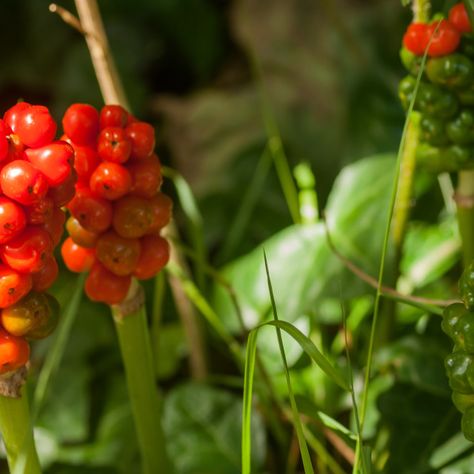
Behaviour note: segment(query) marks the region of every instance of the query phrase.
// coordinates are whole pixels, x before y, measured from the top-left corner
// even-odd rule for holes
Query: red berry
[[[87,230],[82,227],[77,219],[72,216],[66,221],[66,228],[68,234],[76,244],[86,248],[91,248],[95,247],[99,234],[91,232]]]
[[[5,112],[4,117],[3,117],[6,124],[9,126],[13,133],[16,133],[17,126],[19,114],[31,107],[31,104],[24,102],[19,102],[13,106]]]
[[[27,273],[33,273],[40,270],[46,258],[51,255],[54,246],[52,238],[46,230],[38,226],[32,226],[27,228],[18,236],[3,245],[0,249],[0,256],[3,262],[11,268],[20,272]]]
[[[112,206],[110,202],[101,198],[95,197],[89,189],[82,187],[83,188],[78,188],[75,196],[68,205],[68,208],[73,216],[78,220],[82,227],[91,232],[98,233],[103,232],[109,228],[112,222]]]
[[[51,255],[46,258],[43,264],[38,272],[32,274],[32,290],[39,292],[43,292],[50,288],[56,279],[58,274],[58,266],[55,258]]]
[[[31,204],[45,196],[48,189],[47,181],[44,175],[38,170],[32,166],[29,162],[21,160],[14,160],[3,167],[0,174],[0,186],[3,193],[7,196],[22,204],[27,205]]]
[[[423,23],[415,23],[410,24],[407,29],[403,37],[403,43],[404,47],[416,55],[423,55],[428,44],[427,25]]]
[[[84,146],[74,145],[75,154],[74,159],[74,167],[77,173],[78,180],[88,183],[91,175],[99,163],[99,158],[97,153],[95,149],[91,147]]]
[[[16,160],[25,160],[26,158],[24,153],[25,147],[18,136],[12,133],[10,136],[8,154],[3,164]]]
[[[9,127],[6,124],[3,120],[0,120],[0,161],[1,161],[5,160],[8,156],[9,150],[9,143],[7,137],[10,133]]]
[[[29,162],[45,176],[50,186],[57,186],[65,182],[70,175],[74,161],[74,149],[67,143],[62,141],[58,141],[44,146],[40,148],[31,149],[26,149],[25,153]]]
[[[77,244],[69,237],[63,242],[61,249],[61,254],[64,262],[68,269],[73,272],[79,273],[90,270],[95,260],[95,249],[85,248]]]
[[[91,300],[105,303],[111,305],[121,303],[126,297],[130,286],[131,280],[131,276],[118,276],[107,270],[103,265],[98,262],[96,262],[92,267],[90,272],[85,282],[85,291],[87,295]]]
[[[18,112],[18,116],[16,117],[15,132],[26,146],[35,148],[43,146],[53,141],[56,133],[57,126],[49,111],[45,106],[33,105]]]
[[[157,193],[154,197],[149,200],[152,209],[153,215],[153,220],[147,232],[147,234],[157,233],[164,227],[168,224],[171,218],[172,208],[172,200],[166,195],[162,193]]]
[[[459,31],[447,20],[440,20],[432,23],[428,26],[427,30],[428,46],[428,55],[431,57],[437,57],[449,54],[455,51],[459,45],[461,38]]]
[[[22,232],[26,225],[26,216],[22,207],[6,197],[0,197],[0,245],[7,242]]]
[[[469,17],[466,10],[464,3],[461,2],[455,5],[450,9],[448,18],[450,23],[461,33],[471,33],[472,29]]]
[[[125,238],[138,238],[144,235],[149,229],[153,221],[153,209],[148,201],[140,197],[128,195],[115,202],[113,218],[113,226],[116,232],[121,236]]]
[[[135,270],[140,254],[140,244],[138,239],[126,239],[118,235],[113,231],[110,231],[100,236],[97,243],[97,258],[107,269],[117,275],[123,276],[131,274]]]
[[[65,134],[76,144],[81,145],[86,145],[94,143],[99,131],[99,113],[93,106],[86,104],[72,104],[66,111],[63,117],[62,123]]]
[[[119,105],[106,105],[101,110],[99,119],[100,123],[100,128],[103,129],[109,127],[118,127],[123,128],[127,125],[128,119],[128,112],[124,108]]]
[[[158,191],[162,182],[161,167],[157,156],[153,154],[151,157],[138,161],[134,161],[127,164],[127,169],[128,169],[132,179],[132,184],[131,193],[137,196],[148,198],[153,197]]]
[[[49,221],[53,217],[54,207],[55,205],[53,199],[47,196],[40,199],[31,205],[26,207],[25,210],[27,218],[28,223],[36,225],[37,224],[43,224]]]
[[[54,202],[57,207],[61,207],[67,205],[73,198],[75,194],[75,187],[77,180],[77,175],[74,169],[69,176],[63,183],[59,185],[49,189],[48,196],[52,198]]]
[[[5,308],[17,302],[31,290],[32,286],[32,280],[31,275],[20,273],[5,265],[0,264],[0,308]]]
[[[132,143],[126,136],[124,129],[116,127],[107,127],[101,131],[98,140],[97,148],[99,156],[102,160],[117,163],[124,163],[129,159],[132,148]]]
[[[54,244],[54,246],[58,245],[62,237],[64,230],[64,225],[66,218],[65,212],[60,208],[57,207],[53,209],[53,215],[48,221],[43,224],[42,228],[47,231],[51,238]]]
[[[90,188],[93,193],[99,197],[110,200],[115,200],[123,196],[129,192],[131,188],[131,178],[127,169],[119,164],[110,162],[102,162],[93,173],[90,180]]]
[[[126,127],[125,131],[126,135],[132,143],[131,157],[137,159],[143,159],[148,157],[152,154],[155,147],[155,135],[154,128],[149,124],[145,122],[133,122]]]
[[[170,251],[168,242],[160,236],[154,235],[151,235],[140,238],[141,247],[141,251],[139,259],[133,275],[139,279],[149,279],[156,275],[168,262]]]
[[[30,355],[30,350],[28,342],[24,338],[11,335],[3,329],[0,329],[0,374],[4,374],[18,369],[24,366],[28,363]]]

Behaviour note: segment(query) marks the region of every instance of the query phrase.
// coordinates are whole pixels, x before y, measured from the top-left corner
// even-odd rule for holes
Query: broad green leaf
[[[456,220],[452,219],[433,225],[418,223],[411,224],[406,235],[404,250],[401,266],[401,273],[400,290],[407,292],[412,291],[438,279],[458,261],[460,247],[460,240]]]
[[[308,312],[317,312],[319,299],[323,297],[348,298],[362,294],[368,288],[344,267],[343,263],[332,252],[327,243],[324,224],[291,226],[262,243],[272,265],[272,283],[279,300],[279,308],[286,320],[292,322]],[[327,214],[334,240],[344,255],[355,260],[367,270],[372,272],[376,268],[381,248],[380,235],[384,226],[380,216],[387,209],[390,188],[389,183],[393,176],[393,155],[365,159],[345,168],[338,179],[329,199]],[[265,283],[265,271],[261,256],[261,247],[257,248],[250,253],[240,258],[224,268],[222,274],[231,283],[239,301],[246,326],[250,329],[263,321],[271,306]],[[223,289],[215,284],[213,305],[226,327],[233,331],[239,331],[239,324],[229,296]]]
[[[383,237],[385,220],[382,216],[386,216],[389,208],[390,194],[394,177],[395,163],[395,155],[389,154],[361,160],[343,169],[335,181],[329,197],[325,212],[328,226],[335,244],[339,251],[346,257],[362,266],[372,275],[377,275]]]
[[[182,359],[187,353],[186,341],[182,325],[177,323],[168,323],[160,327],[160,337],[157,352],[155,356],[156,360],[156,368],[158,378],[165,379],[173,375],[177,370]]]
[[[194,383],[188,383],[172,390],[165,399],[163,422],[171,457],[175,462],[176,474],[193,474],[197,473],[216,474],[240,474],[240,443],[242,403],[239,397],[225,391]],[[253,438],[253,472],[257,473],[262,465],[266,455],[266,439],[261,417],[256,413],[253,418],[252,426]]]
[[[390,368],[394,370],[399,381],[411,384],[420,390],[441,396],[449,397],[450,392],[444,367],[444,359],[447,354],[446,347],[437,339],[431,337],[414,335],[410,335],[396,341],[390,345],[385,347],[379,351],[375,359],[375,365],[379,370],[384,371]]]
[[[87,417],[90,407],[90,402],[88,388],[89,379],[91,374],[89,369],[86,365],[76,363],[64,365],[60,368],[52,381],[50,393],[55,395],[48,398],[37,421],[37,425],[55,434],[58,442],[80,442],[85,440],[88,434],[88,421]]]
[[[390,435],[386,446],[389,457],[383,470],[384,474],[416,474],[424,472],[432,472],[429,462],[430,454],[429,446],[435,447],[455,433],[459,431],[460,416],[456,412],[449,397],[440,397],[418,389],[412,385],[399,383],[379,396],[377,403],[381,415],[380,424],[386,427]]]

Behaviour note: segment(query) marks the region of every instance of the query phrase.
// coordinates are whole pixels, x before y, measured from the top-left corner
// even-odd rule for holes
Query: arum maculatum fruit
[[[463,414],[461,426],[464,435],[469,441],[474,442],[474,261],[465,270],[459,282],[459,289],[462,302],[452,304],[446,307],[443,314],[442,329],[450,338],[454,344],[452,352],[445,358],[445,367],[452,393],[452,400],[457,409]]]
[[[470,22],[463,2],[459,2],[450,9],[446,19],[442,19],[442,15],[437,14],[434,20],[428,23],[415,22],[409,25],[403,38],[403,44],[400,55],[402,63],[409,73],[399,84],[399,96],[403,107],[407,110],[414,96],[418,74],[422,65],[425,52],[427,57],[414,102],[414,109],[421,116],[418,122],[420,141],[416,154],[418,167],[434,173],[456,171],[474,168],[474,39]]]
[[[62,208],[74,193],[76,174],[74,167],[74,149],[69,143],[55,139],[57,127],[47,107],[20,102],[5,112],[0,122],[0,377],[9,378],[12,372],[23,368],[29,359],[29,341],[47,337],[56,327],[59,317],[59,305],[53,297],[45,293],[57,278],[58,268],[53,252],[61,239],[65,217]]]
[[[89,272],[85,284],[85,292],[91,300],[113,305],[121,303],[126,297],[133,278],[146,279],[153,277],[164,267],[169,257],[169,244],[160,234],[171,218],[172,200],[161,192],[162,177],[159,157],[154,153],[155,143],[155,132],[150,124],[139,121],[119,105],[106,105],[99,111],[87,104],[74,104],[66,112],[63,118],[64,138],[76,151],[75,167],[78,177],[75,196],[67,205],[71,215],[66,225],[69,236],[64,242],[61,249],[62,256],[67,267],[73,272]]]

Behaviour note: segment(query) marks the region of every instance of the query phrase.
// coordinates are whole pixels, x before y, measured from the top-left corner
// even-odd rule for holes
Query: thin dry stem
[[[120,104],[129,111],[130,108],[124,91],[112,56],[105,31],[96,1],[84,0],[75,0],[76,7],[78,12],[81,28],[84,33],[101,91],[106,104]]]
[[[327,242],[332,251],[350,271],[373,288],[378,289],[378,284],[377,279],[366,273],[360,268],[340,253],[335,246],[334,242],[332,240],[329,230],[326,225]],[[415,303],[444,307],[459,301],[455,299],[443,300],[445,299],[434,299],[404,294],[399,292],[393,288],[381,285],[381,293],[387,295]]]
[[[207,374],[207,365],[205,355],[205,349],[197,314],[194,307],[187,296],[181,282],[178,277],[169,273],[169,282],[179,314],[181,319],[188,343],[190,354],[190,367],[192,376],[197,380],[202,380],[206,378]],[[177,247],[173,242],[176,238],[177,234],[177,230],[173,222],[171,222],[165,229],[165,235],[171,243],[170,248],[170,263],[174,263],[187,273],[187,266],[184,258]]]
[[[67,24],[76,30],[80,33],[85,36],[87,34],[84,30],[78,18],[66,9],[54,3],[50,3],[49,8],[50,12],[55,13]]]
[[[68,24],[84,35],[88,46],[95,71],[105,103],[110,104],[119,104],[128,110],[130,109],[123,87],[110,51],[108,41],[96,1],[86,0],[75,0],[76,7],[79,15],[79,20],[71,13],[55,4],[50,4],[50,11],[56,13]],[[204,352],[204,344],[202,338],[202,332],[198,324],[197,316],[192,305],[186,296],[181,284],[176,277],[170,276],[170,284],[179,314],[185,330],[190,350],[190,362],[192,378],[203,379],[207,374],[207,367]],[[182,268],[186,268],[184,259],[177,248],[171,242],[171,260],[178,262]],[[168,234],[177,235],[176,229],[171,222],[167,229]],[[124,308],[126,314],[128,310]]]

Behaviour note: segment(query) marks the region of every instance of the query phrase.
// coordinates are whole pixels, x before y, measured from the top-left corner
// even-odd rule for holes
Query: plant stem
[[[107,104],[120,104],[129,111],[130,108],[112,56],[98,6],[96,0],[75,0],[75,4],[78,12],[81,26],[83,32],[86,40],[104,101]]]
[[[420,116],[419,112],[412,112],[410,118],[406,134],[405,145],[400,160],[400,167],[397,191],[393,212],[391,235],[395,253],[394,260],[393,271],[387,283],[389,286],[396,287],[397,282],[400,272],[400,263],[402,255],[407,226],[409,220],[412,203],[413,186],[416,166],[416,150],[419,142],[420,132],[419,128]],[[390,340],[392,336],[396,318],[396,301],[388,300],[384,302],[384,318],[381,318],[377,332],[376,347],[382,347]]]
[[[427,23],[429,20],[431,8],[431,4],[430,0],[413,0],[412,6],[413,14],[413,21],[418,22]]]
[[[41,474],[41,469],[38,456],[35,447],[28,403],[25,387],[23,385],[19,398],[13,398],[0,396],[0,427],[6,448],[8,464],[11,472],[20,472],[30,474]],[[22,470],[19,465],[23,466]]]
[[[88,45],[92,61],[103,97],[106,104],[119,104],[130,111],[128,102],[113,60],[96,0],[75,0],[80,22],[80,30],[84,35]],[[196,379],[203,379],[207,373],[207,367],[204,352],[204,345],[202,331],[199,325],[197,316],[192,306],[187,299],[178,281],[170,279],[170,285],[179,315],[182,321],[190,351],[190,360],[192,377]],[[170,260],[182,261],[184,266],[184,259],[177,249],[171,243],[171,255]],[[177,235],[177,230],[172,222],[167,227],[168,232],[173,235]]]
[[[116,306],[112,308],[126,375],[128,390],[143,463],[143,472],[146,474],[167,473],[171,472],[169,460],[165,447],[165,439],[161,424],[161,400],[155,382],[153,360],[145,310],[144,305],[140,305],[139,309],[135,312],[122,317]]]
[[[465,171],[460,171],[458,176],[458,185],[455,197],[457,208],[458,224],[462,242],[463,262],[466,268],[472,261],[474,257],[474,170],[467,170]]]

